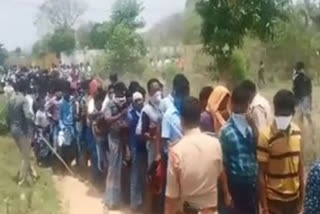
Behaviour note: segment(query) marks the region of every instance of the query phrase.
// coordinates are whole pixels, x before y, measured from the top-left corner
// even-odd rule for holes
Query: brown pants
[[[298,214],[298,207],[299,203],[298,199],[295,200],[287,202],[278,201],[274,200],[268,200],[269,213],[272,214]]]

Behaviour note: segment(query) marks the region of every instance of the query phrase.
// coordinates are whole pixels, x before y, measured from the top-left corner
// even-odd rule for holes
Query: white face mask
[[[161,104],[160,103],[162,99],[162,95],[161,91],[157,91],[151,98],[151,103],[157,106]]]
[[[287,130],[287,129],[289,126],[293,118],[293,116],[277,116],[276,118],[275,116],[275,121],[276,125],[279,130],[283,131]]]
[[[114,99],[115,103],[116,103],[121,106],[123,106],[126,102],[126,97],[115,97]]]

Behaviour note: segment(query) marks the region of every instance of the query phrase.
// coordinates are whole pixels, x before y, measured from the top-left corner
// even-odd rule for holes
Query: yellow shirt
[[[299,190],[300,185],[299,174],[299,170],[301,146],[301,134],[300,130],[296,125],[292,123],[290,129],[287,133],[278,131],[273,125],[269,126],[261,131],[259,138],[257,155],[259,162],[266,163],[267,165],[266,183],[267,187],[267,197],[272,200],[287,201],[291,201],[297,199],[300,193]]]

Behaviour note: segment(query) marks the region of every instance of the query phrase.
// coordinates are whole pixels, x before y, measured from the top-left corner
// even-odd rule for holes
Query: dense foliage
[[[107,38],[105,46],[105,49],[107,61],[106,67],[109,72],[116,72],[120,73],[133,72],[139,72],[143,71],[143,67],[140,63],[146,53],[146,49],[141,35],[136,32],[138,29],[144,26],[144,23],[140,17],[140,13],[142,12],[143,8],[141,4],[136,0],[118,0],[113,7],[113,9],[110,22],[104,25],[104,31]]]
[[[197,11],[203,19],[201,33],[204,50],[209,54],[216,58],[218,65],[224,66],[224,64],[230,62],[230,58],[234,50],[242,47],[244,38],[250,32],[255,36],[262,40],[266,40],[270,38],[274,35],[274,25],[280,18],[284,20],[289,1],[285,0],[245,0],[241,1],[223,0],[200,0],[197,4]]]
[[[57,56],[59,56],[61,52],[71,53],[72,51],[73,49],[74,51],[76,41],[75,40],[75,34],[73,30],[69,28],[58,28],[60,29],[56,29],[52,35],[50,37],[48,42],[48,46],[50,51],[57,54]]]

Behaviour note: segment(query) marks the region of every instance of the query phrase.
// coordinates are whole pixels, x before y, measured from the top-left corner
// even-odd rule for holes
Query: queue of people
[[[283,89],[275,94],[273,101],[274,115],[268,100],[261,95],[252,81],[244,80],[231,91],[222,85],[214,87],[203,87],[198,98],[190,96],[190,81],[182,74],[177,74],[173,80],[171,93],[164,97],[163,84],[157,79],[150,79],[145,88],[133,80],[128,87],[114,74],[110,75],[110,84],[106,89],[98,78],[92,77],[81,81],[76,73],[72,78],[66,78],[53,72],[30,75],[29,69],[22,69],[16,75],[16,81],[10,83],[14,89],[8,104],[8,124],[24,161],[19,176],[19,186],[28,181],[29,176],[35,181],[38,177],[30,161],[30,151],[33,145],[38,164],[51,164],[57,154],[69,168],[74,160],[79,168],[90,168],[93,181],[105,183],[104,202],[107,208],[113,210],[128,204],[134,213],[160,213],[173,214],[178,213],[229,214],[279,214],[320,213],[319,183],[319,163],[312,169],[308,182],[305,196],[305,183],[300,129],[293,121],[296,108],[296,95],[289,90]]]

